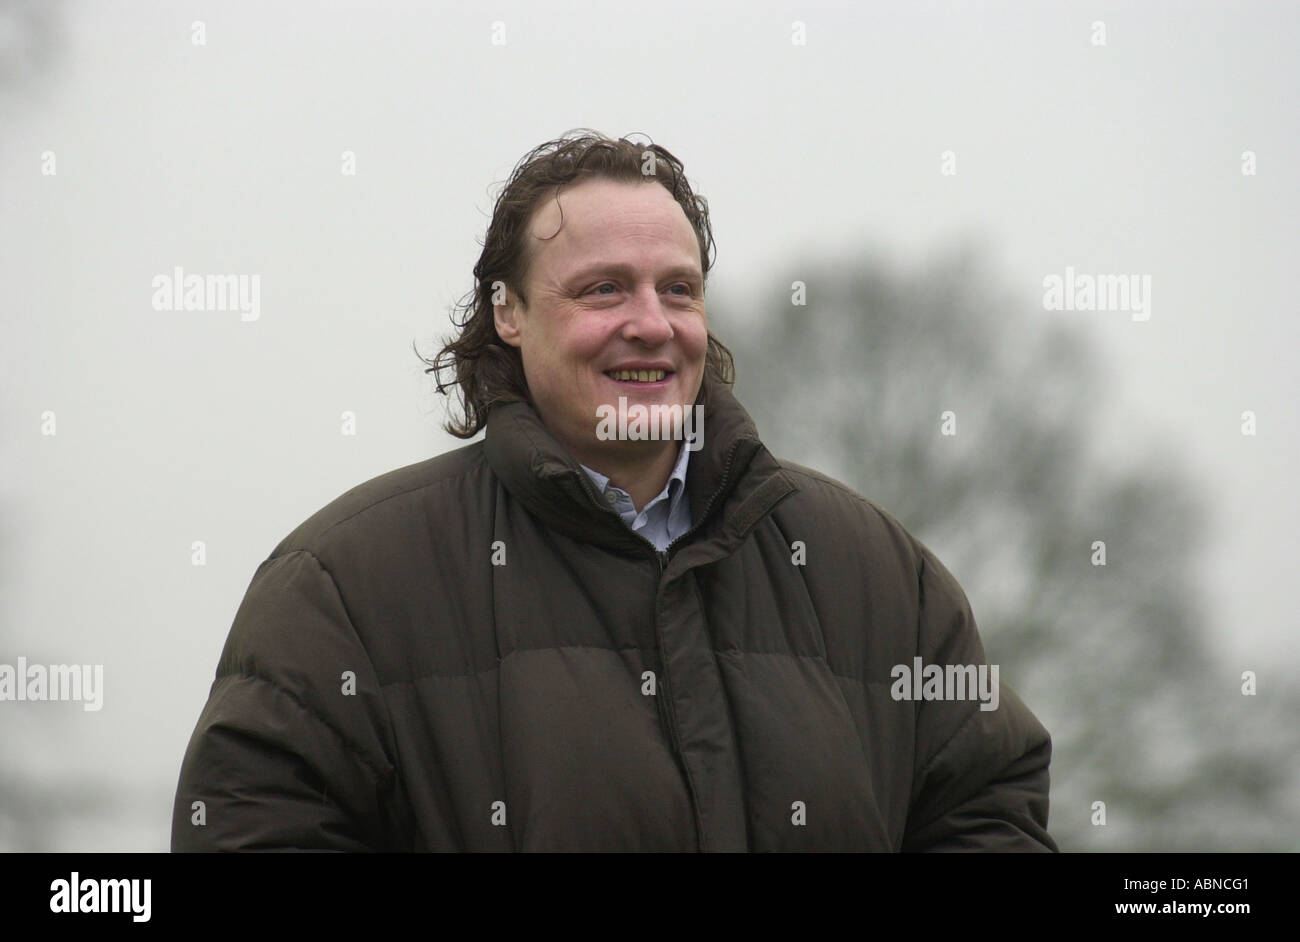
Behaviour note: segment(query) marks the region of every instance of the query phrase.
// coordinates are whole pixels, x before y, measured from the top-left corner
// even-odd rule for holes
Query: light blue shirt
[[[676,539],[688,531],[691,527],[689,501],[686,496],[685,480],[690,451],[682,442],[677,462],[664,489],[638,512],[628,492],[609,483],[609,478],[586,466],[581,466],[596,485],[601,497],[618,512],[628,526],[663,551]]]

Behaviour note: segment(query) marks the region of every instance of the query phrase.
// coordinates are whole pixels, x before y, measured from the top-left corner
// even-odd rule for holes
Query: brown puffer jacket
[[[746,412],[727,389],[709,387],[703,449],[692,454],[686,481],[694,527],[661,555],[597,497],[587,476],[523,402],[493,409],[484,440],[375,478],[347,492],[298,527],[257,570],[232,625],[209,696],[184,757],[174,806],[172,850],[557,851],[1057,850],[1047,831],[1050,737],[1006,684],[991,711],[969,699],[897,699],[895,665],[983,665],[985,654],[964,592],[931,552],[876,505],[822,474],[770,456]]]

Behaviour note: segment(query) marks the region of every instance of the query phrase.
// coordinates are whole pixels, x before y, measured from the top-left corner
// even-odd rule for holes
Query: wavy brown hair
[[[459,335],[445,339],[441,351],[431,361],[416,353],[434,376],[438,393],[456,392],[463,415],[449,419],[444,428],[455,437],[470,438],[485,426],[493,405],[522,400],[531,403],[520,350],[501,341],[495,326],[492,298],[494,282],[502,282],[526,305],[525,285],[531,260],[527,223],[542,201],[556,198],[565,184],[599,178],[625,182],[655,181],[668,189],[685,213],[699,241],[702,272],[706,282],[715,249],[706,199],[693,192],[680,160],[656,143],[637,143],[625,137],[615,140],[590,129],[577,129],[535,148],[519,160],[497,199],[479,259],[473,270],[477,285],[452,308],[452,323],[460,329]],[[729,386],[735,382],[732,353],[709,331],[703,389],[707,392],[710,380]],[[440,377],[449,369],[452,378],[446,383]]]

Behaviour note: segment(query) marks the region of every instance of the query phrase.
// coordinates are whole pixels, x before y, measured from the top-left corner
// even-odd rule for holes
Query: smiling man
[[[521,159],[498,199],[456,335],[432,362],[431,373],[450,368],[460,408],[448,431],[479,441],[359,485],[299,525],[259,567],[238,611],[181,770],[171,832],[174,850],[462,850],[783,851],[1056,850],[1047,830],[1050,736],[1009,687],[989,691],[971,678],[993,678],[964,592],[935,556],[880,507],[836,481],[770,454],[734,394],[731,355],[708,329],[704,291],[713,245],[707,202],[693,192],[679,161],[665,148],[580,131],[542,145]],[[607,434],[613,407],[675,416],[667,435]]]
[[[536,411],[551,434],[602,483],[616,481],[637,510],[648,504],[679,465],[684,476],[689,455],[678,427],[676,439],[600,438],[597,419],[617,402],[625,415],[628,404],[645,409],[676,407],[678,415],[691,412],[703,380],[708,343],[700,246],[691,224],[668,188],[643,179],[631,182],[597,178],[570,186],[560,198],[541,204],[532,222],[522,283],[528,285],[528,305],[516,291],[494,310],[495,327],[502,342],[520,351],[526,383]]]

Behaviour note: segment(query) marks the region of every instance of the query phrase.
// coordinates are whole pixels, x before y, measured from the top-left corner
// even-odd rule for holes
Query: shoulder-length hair
[[[693,191],[679,159],[656,143],[637,143],[625,138],[615,140],[589,129],[577,129],[533,149],[518,162],[497,199],[481,253],[473,271],[477,284],[453,308],[452,321],[460,333],[444,340],[442,349],[431,361],[416,353],[434,376],[438,393],[456,393],[462,414],[449,418],[444,428],[458,438],[471,438],[486,425],[489,413],[495,404],[522,400],[531,403],[519,349],[501,341],[495,326],[493,306],[494,283],[501,282],[527,304],[524,285],[531,259],[527,223],[542,201],[555,198],[566,184],[596,178],[628,182],[657,182],[666,188],[682,208],[696,234],[706,284],[715,249],[706,199]],[[707,392],[710,380],[729,386],[734,383],[734,363],[730,351],[708,331],[704,388]],[[441,376],[449,369],[451,380],[444,382]]]

